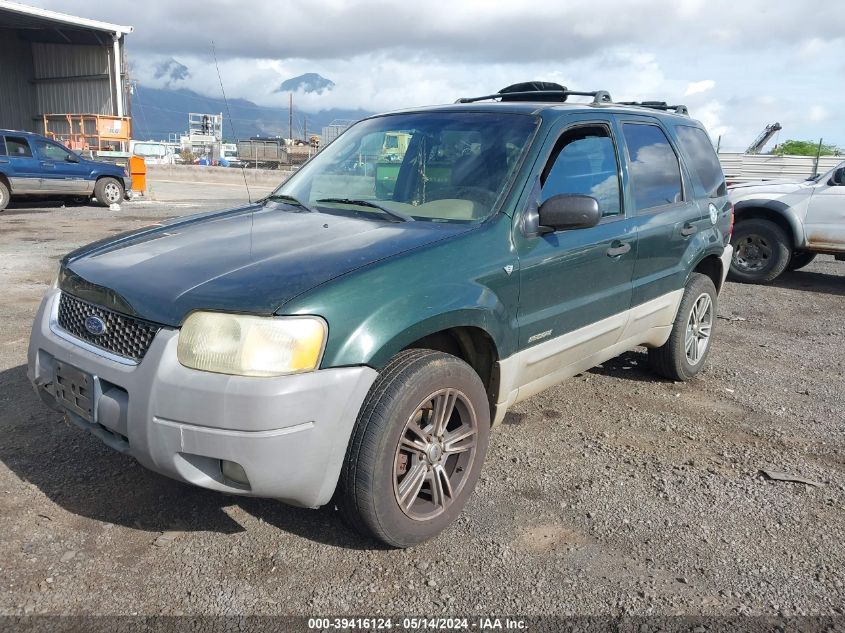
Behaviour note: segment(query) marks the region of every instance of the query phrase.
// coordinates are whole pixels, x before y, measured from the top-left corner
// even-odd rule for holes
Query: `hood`
[[[191,310],[202,309],[271,315],[287,301],[323,283],[377,261],[473,229],[473,225],[424,222],[398,223],[331,214],[303,212],[281,204],[268,203],[194,217],[91,244],[65,257],[62,288],[78,296],[165,325],[178,326]]]
[[[101,172],[105,172],[110,171],[123,176],[124,170],[128,171],[129,166],[123,167],[114,163],[101,160],[80,157],[82,162],[90,166],[92,169],[96,169]]]
[[[795,192],[811,186],[816,183],[809,181],[799,181],[783,179],[777,180],[763,180],[734,184],[729,187],[729,191],[742,195],[748,194],[759,191],[761,192],[786,194]]]

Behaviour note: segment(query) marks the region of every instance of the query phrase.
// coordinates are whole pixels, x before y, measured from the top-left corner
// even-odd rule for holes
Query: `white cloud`
[[[716,85],[714,80],[709,79],[690,83],[689,83],[685,92],[685,96],[689,96],[709,91],[713,89]]]
[[[821,122],[826,120],[829,118],[829,114],[828,110],[823,106],[819,105],[815,105],[810,108],[808,114],[808,119],[812,122]]]
[[[618,100],[661,100],[688,104],[692,115],[704,121],[714,139],[721,132],[728,144],[742,150],[768,122],[782,122],[784,138],[825,137],[845,145],[845,121],[828,113],[837,112],[845,94],[841,60],[845,58],[845,11],[830,11],[829,0],[773,3],[769,0],[566,0],[541,0],[528,7],[523,3],[483,0],[433,0],[423,3],[368,0],[252,1],[246,11],[242,0],[208,0],[199,11],[195,3],[152,0],[119,6],[105,0],[41,0],[41,6],[97,19],[132,24],[136,30],[127,37],[127,50],[142,85],[159,85],[165,78],[154,78],[154,63],[173,57],[188,67],[191,75],[171,82],[171,87],[185,87],[219,99],[220,88],[210,54],[213,38],[227,95],[249,99],[263,105],[286,108],[288,95],[275,92],[282,80],[313,71],[335,82],[335,88],[321,95],[295,95],[297,107],[311,111],[336,107],[377,111],[452,101],[459,96],[488,93],[514,82],[536,79],[556,81],[576,89],[606,89]]]

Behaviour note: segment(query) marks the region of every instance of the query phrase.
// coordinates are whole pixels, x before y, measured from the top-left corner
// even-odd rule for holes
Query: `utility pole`
[[[289,95],[289,138],[292,144],[293,142],[292,126],[293,118],[293,110],[292,91]]]

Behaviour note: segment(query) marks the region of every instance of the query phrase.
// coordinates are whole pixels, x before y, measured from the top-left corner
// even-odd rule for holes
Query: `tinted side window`
[[[44,140],[36,140],[35,142],[37,154],[43,159],[58,161],[65,161],[70,153],[59,146]]]
[[[608,129],[602,126],[586,126],[566,131],[558,141],[552,156],[541,177],[542,192],[541,197],[542,201],[559,194],[579,194],[591,196],[597,199],[603,216],[612,216],[621,214],[619,173],[615,146]]]
[[[703,129],[684,125],[679,125],[675,129],[683,152],[689,160],[688,166],[693,171],[693,178],[709,197],[717,197],[727,195],[726,183],[722,169],[711,141]]]
[[[5,138],[1,136],[0,137],[0,156],[5,156],[6,154],[6,147]]]
[[[658,126],[647,124],[623,124],[623,133],[627,144],[630,161],[630,178],[636,210],[642,210],[683,201],[681,174],[678,159],[665,134]]]
[[[32,155],[28,142],[24,138],[14,137],[6,137],[6,142],[8,155],[12,157],[31,157]]]

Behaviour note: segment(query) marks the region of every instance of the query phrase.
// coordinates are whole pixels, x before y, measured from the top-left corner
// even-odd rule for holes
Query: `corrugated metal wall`
[[[106,47],[33,43],[32,48],[37,104],[40,113],[80,113],[113,114],[112,90],[110,82],[111,56],[111,49]]]
[[[728,182],[745,182],[757,180],[787,179],[794,180],[802,180],[812,175],[816,157],[802,156],[754,155],[738,153],[719,153],[719,159]],[[845,157],[826,156],[819,159],[818,173],[825,173],[840,163],[845,162]]]
[[[21,129],[43,133],[42,114],[73,113],[116,114],[112,82],[113,64],[111,58],[113,54],[112,46],[93,46],[31,42],[20,39],[14,29],[0,29],[0,128]]]
[[[37,110],[35,86],[31,83],[34,73],[30,44],[19,39],[14,30],[0,28],[0,80],[0,128],[33,130],[33,116]]]

